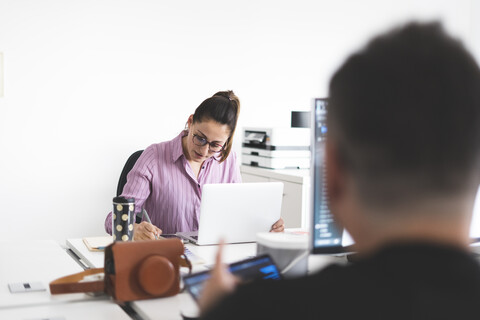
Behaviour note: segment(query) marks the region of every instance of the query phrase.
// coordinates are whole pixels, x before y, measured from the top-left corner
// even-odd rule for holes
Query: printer
[[[275,169],[306,169],[310,167],[310,128],[298,128],[280,127],[264,128],[244,127],[242,133],[242,164],[247,165]]]

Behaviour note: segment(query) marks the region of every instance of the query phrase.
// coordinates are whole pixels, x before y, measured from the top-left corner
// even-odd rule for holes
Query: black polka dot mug
[[[135,221],[135,215],[134,211],[135,207],[135,198],[115,197],[113,200],[112,223],[112,231],[113,241],[133,241],[133,225]]]

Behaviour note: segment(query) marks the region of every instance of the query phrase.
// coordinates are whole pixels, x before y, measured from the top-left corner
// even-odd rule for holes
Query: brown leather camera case
[[[55,294],[81,292],[105,292],[110,295],[116,300],[122,302],[176,295],[180,289],[180,265],[189,267],[191,271],[191,265],[183,254],[184,248],[182,241],[178,239],[142,241],[132,242],[116,242],[106,248],[105,253],[104,268],[92,269],[57,279],[50,283],[50,293]],[[82,282],[85,276],[99,275],[105,273],[104,279],[93,281]]]
[[[179,271],[180,257],[183,253],[184,249],[183,244],[179,239],[168,239],[166,240],[158,240],[135,242],[117,242],[113,245],[106,248],[105,253],[105,286],[107,294],[111,295],[115,299],[121,301],[129,301],[176,295],[180,289],[180,276]]]

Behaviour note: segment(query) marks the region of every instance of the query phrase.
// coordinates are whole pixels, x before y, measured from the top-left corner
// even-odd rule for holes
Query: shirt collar
[[[184,130],[183,129],[177,137],[173,139],[172,160],[174,162],[176,162],[180,157],[184,156],[183,151],[182,143],[182,139],[186,134],[187,132]]]

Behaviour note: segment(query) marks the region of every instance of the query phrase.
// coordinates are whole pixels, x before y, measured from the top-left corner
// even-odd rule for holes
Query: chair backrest
[[[140,156],[143,152],[143,150],[140,150],[135,152],[130,156],[125,164],[120,176],[119,181],[117,187],[117,197],[121,195],[123,191],[123,189],[127,181],[127,176],[130,171],[133,167]],[[136,216],[135,222],[140,223],[142,219],[138,216]]]
[[[130,156],[125,164],[120,176],[117,188],[117,197],[121,195],[123,191],[124,185],[126,184],[127,180],[127,176],[130,171],[133,167],[140,156],[143,152],[143,150],[140,150],[135,152]]]

